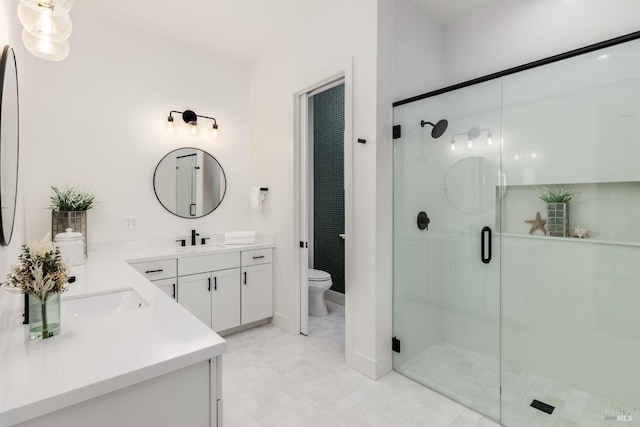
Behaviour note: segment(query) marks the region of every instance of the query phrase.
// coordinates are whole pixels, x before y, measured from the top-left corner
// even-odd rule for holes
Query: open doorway
[[[345,257],[346,244],[345,225],[345,179],[347,147],[345,135],[345,76],[339,76],[313,88],[300,95],[300,231],[301,241],[300,274],[301,291],[300,296],[301,312],[300,331],[304,335],[333,334],[335,339],[344,349],[345,295],[346,290],[345,275],[346,266]]]

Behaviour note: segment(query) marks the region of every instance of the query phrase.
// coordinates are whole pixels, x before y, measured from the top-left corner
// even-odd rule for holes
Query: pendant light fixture
[[[68,40],[72,31],[72,22],[68,14],[73,4],[73,0],[20,0],[18,6],[18,16],[23,26],[22,37],[23,42],[29,51],[36,56],[47,60],[60,61],[67,57],[70,49]]]

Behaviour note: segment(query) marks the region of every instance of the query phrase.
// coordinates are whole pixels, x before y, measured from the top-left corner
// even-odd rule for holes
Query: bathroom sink
[[[205,252],[212,249],[219,249],[227,247],[223,244],[211,243],[210,244],[204,245],[192,246],[182,247],[177,250],[178,253],[190,253]]]
[[[136,291],[131,288],[126,288],[113,291],[67,298],[61,300],[61,317],[64,319],[84,319],[97,318],[116,314],[127,311],[140,309],[148,306],[148,304]]]

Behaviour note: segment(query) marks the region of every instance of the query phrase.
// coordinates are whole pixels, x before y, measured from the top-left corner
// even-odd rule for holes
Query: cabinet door
[[[182,276],[178,277],[178,291],[179,303],[203,322],[211,328],[211,273],[203,273],[186,276]]]
[[[273,313],[272,308],[272,264],[264,264],[242,268],[241,303],[241,322],[244,324],[267,318],[272,317]]]
[[[167,294],[174,299],[176,299],[177,293],[176,286],[177,282],[175,278],[167,279],[156,280],[152,281],[155,285]]]
[[[217,271],[212,272],[212,329],[215,331],[221,331],[235,327],[240,326],[240,268]]]

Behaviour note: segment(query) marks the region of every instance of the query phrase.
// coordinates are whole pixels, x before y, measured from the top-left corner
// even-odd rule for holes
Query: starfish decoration
[[[545,227],[547,220],[542,220],[539,210],[536,214],[536,218],[533,220],[526,220],[523,222],[530,224],[531,224],[531,229],[529,230],[529,234],[533,234],[536,230],[540,229],[546,236],[547,232],[547,231]]]

